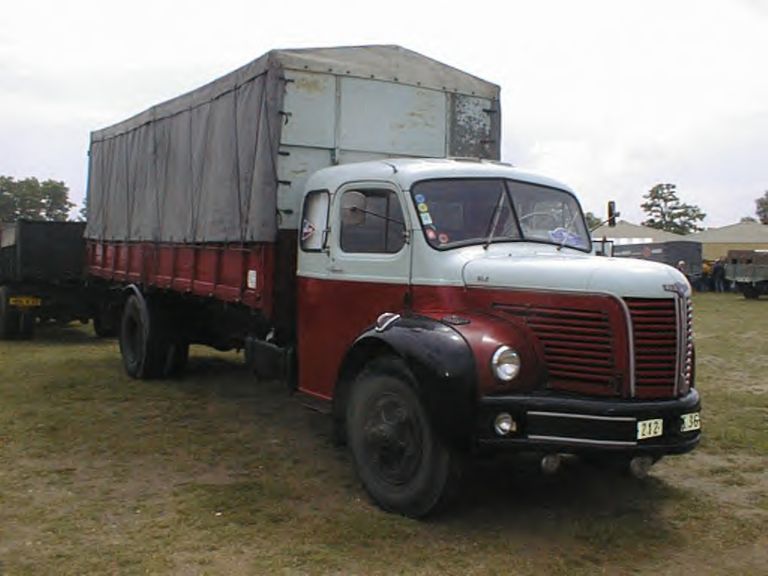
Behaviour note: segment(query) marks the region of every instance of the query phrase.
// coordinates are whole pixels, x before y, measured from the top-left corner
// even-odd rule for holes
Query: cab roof
[[[493,161],[462,159],[416,159],[396,158],[347,164],[321,169],[311,176],[307,183],[307,190],[315,190],[326,189],[333,192],[344,184],[357,181],[362,182],[393,182],[405,190],[409,190],[414,183],[423,180],[450,178],[502,178],[562,189],[573,192],[571,188],[560,181],[516,168],[508,164]]]

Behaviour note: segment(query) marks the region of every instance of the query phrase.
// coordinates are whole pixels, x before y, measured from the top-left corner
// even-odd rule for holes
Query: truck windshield
[[[443,250],[465,245],[517,241],[531,241],[547,243],[590,251],[590,239],[579,204],[572,194],[562,190],[545,186],[505,179],[443,179],[418,182],[412,186],[411,194],[427,241],[432,247]]]

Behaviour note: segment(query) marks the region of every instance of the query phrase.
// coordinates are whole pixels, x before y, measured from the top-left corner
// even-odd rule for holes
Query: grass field
[[[137,382],[124,376],[116,342],[95,339],[89,326],[44,330],[33,342],[0,342],[0,574],[292,574],[296,573],[373,574],[766,574],[768,563],[768,298],[750,302],[736,295],[701,294],[695,298],[699,388],[703,396],[704,443],[691,455],[665,459],[641,482],[571,462],[556,477],[541,477],[533,461],[519,459],[475,466],[456,507],[425,523],[382,513],[368,501],[357,482],[345,451],[332,447],[327,418],[306,409],[277,382],[259,383],[243,369],[240,356],[195,348],[185,378],[166,382]]]

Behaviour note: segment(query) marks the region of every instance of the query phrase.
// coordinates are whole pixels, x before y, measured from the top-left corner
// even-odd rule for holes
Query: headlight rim
[[[522,361],[521,357],[518,351],[508,345],[500,345],[494,352],[491,358],[491,369],[497,379],[501,382],[507,384],[515,380],[519,375],[521,371]],[[509,353],[511,353],[516,361],[501,363],[502,356]],[[510,365],[515,367],[514,372],[510,374],[504,372],[502,367]]]

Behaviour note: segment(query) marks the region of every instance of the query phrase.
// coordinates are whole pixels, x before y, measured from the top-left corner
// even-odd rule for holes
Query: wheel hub
[[[364,439],[366,446],[366,453],[370,455],[371,464],[382,478],[393,484],[404,484],[416,474],[421,458],[422,440],[417,418],[397,397],[387,396],[378,400],[369,411],[365,420]]]

